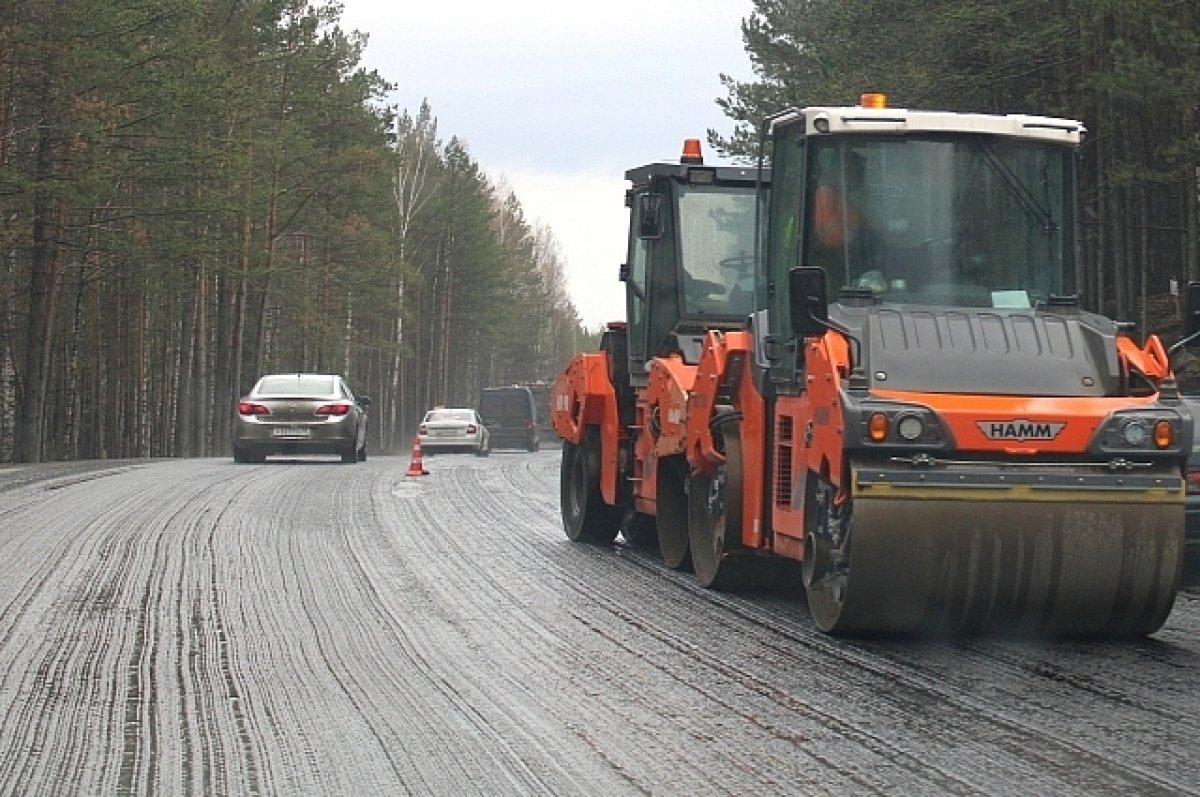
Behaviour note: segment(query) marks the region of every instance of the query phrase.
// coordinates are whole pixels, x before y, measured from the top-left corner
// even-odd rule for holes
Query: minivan
[[[518,448],[533,452],[539,450],[539,434],[536,423],[537,416],[533,395],[529,388],[520,386],[482,388],[478,410],[489,433],[491,449],[506,448]]]

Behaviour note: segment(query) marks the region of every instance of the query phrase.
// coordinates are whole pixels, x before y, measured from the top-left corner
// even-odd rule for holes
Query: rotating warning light
[[[687,164],[703,165],[703,159],[700,140],[695,138],[689,138],[684,141],[682,154],[680,159],[680,163]]]
[[[887,102],[887,95],[883,93],[872,92],[862,93],[860,100],[860,106],[864,108],[882,109],[888,107]]]

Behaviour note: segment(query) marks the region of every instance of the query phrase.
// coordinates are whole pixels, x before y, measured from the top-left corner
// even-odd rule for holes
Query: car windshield
[[[426,421],[465,421],[470,422],[474,420],[472,410],[458,409],[444,409],[440,410],[433,410],[428,413],[426,417]]]
[[[261,394],[286,395],[329,395],[334,393],[334,379],[329,376],[298,375],[264,377],[260,382],[256,393]]]

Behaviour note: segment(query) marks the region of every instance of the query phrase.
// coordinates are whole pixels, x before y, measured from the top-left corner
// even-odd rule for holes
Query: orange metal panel
[[[1053,440],[1037,440],[1036,451],[1043,453],[1077,453],[1085,451],[1093,436],[1105,418],[1115,410],[1147,405],[1156,401],[1154,397],[1040,397],[926,393],[874,390],[876,396],[925,405],[936,411],[949,426],[959,450],[988,451],[1018,454],[1031,450],[1027,444],[1016,445],[1010,440],[989,438],[978,424],[992,422],[1000,423],[1017,420],[1034,424],[1065,423]]]

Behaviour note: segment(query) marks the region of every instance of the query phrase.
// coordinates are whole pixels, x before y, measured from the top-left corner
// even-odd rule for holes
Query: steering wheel
[[[717,262],[721,269],[733,269],[740,272],[744,272],[752,270],[754,263],[754,259],[752,255],[747,255],[743,254],[722,259]]]

